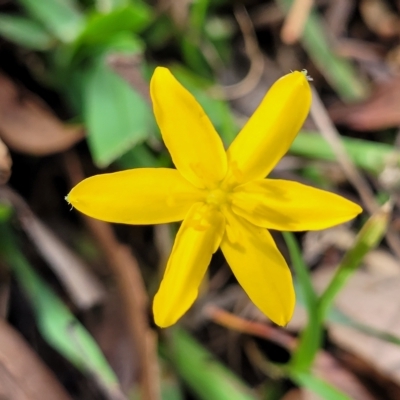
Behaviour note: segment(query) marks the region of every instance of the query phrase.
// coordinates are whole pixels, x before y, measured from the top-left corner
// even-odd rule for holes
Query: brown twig
[[[229,100],[236,99],[244,96],[255,88],[261,80],[265,65],[264,56],[259,48],[255,32],[250,18],[245,8],[243,7],[236,7],[234,10],[234,14],[243,36],[246,53],[250,61],[250,68],[245,78],[236,84],[225,86],[223,88],[224,97]]]
[[[281,40],[286,44],[293,44],[297,42],[301,36],[309,14],[315,1],[311,0],[294,0],[290,9],[285,19],[281,32]]]
[[[203,311],[206,316],[214,322],[227,328],[237,332],[244,333],[266,339],[278,344],[289,350],[294,350],[297,344],[297,340],[287,333],[272,326],[259,323],[255,321],[246,320],[224,310],[218,307],[209,305]]]
[[[313,96],[313,101],[311,109],[311,115],[318,129],[329,144],[345,174],[349,181],[357,191],[369,214],[373,214],[378,209],[378,205],[376,201],[372,190],[366,180],[357,169],[347,153],[341,140],[340,135],[330,118],[327,111],[314,87],[312,88]],[[386,233],[387,242],[392,250],[400,260],[400,241],[397,235],[390,229]]]
[[[286,332],[281,329],[254,321],[246,320],[224,310],[214,306],[207,306],[204,311],[211,320],[218,324],[234,331],[266,339],[279,345],[290,351],[294,351],[298,345],[298,340]],[[332,384],[347,394],[351,394],[351,398],[367,400],[373,400],[372,396],[352,373],[341,366],[335,358],[325,350],[321,349],[318,353],[313,366],[313,370],[316,375]],[[253,345],[246,346],[246,350],[250,353],[257,366],[269,376],[274,375],[279,377],[282,371],[278,369],[276,365],[268,362],[262,353],[258,349],[254,342]]]
[[[111,226],[107,223],[87,217],[83,217],[86,225],[99,244],[107,260],[108,264],[113,271],[123,300],[129,328],[133,344],[139,355],[140,379],[141,392],[143,400],[160,400],[160,391],[158,379],[158,370],[155,333],[150,329],[147,318],[148,298],[137,260],[126,245],[122,245],[117,239]],[[76,184],[84,178],[80,162],[75,153],[70,152],[65,155],[66,170],[72,185]]]
[[[32,211],[29,206],[19,194],[6,185],[0,187],[0,200],[10,203],[14,208],[17,217],[21,225],[39,253],[47,263],[62,283],[74,304],[79,308],[84,310],[89,309],[103,301],[106,293],[104,288],[99,280],[92,274],[83,260],[76,254],[69,249]]]

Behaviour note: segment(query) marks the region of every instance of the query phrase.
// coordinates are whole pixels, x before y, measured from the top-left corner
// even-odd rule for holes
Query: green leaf
[[[321,17],[314,9],[309,14],[308,19],[305,25],[301,41],[302,44],[309,56],[331,85],[336,91],[343,101],[352,102],[363,100],[368,96],[368,87],[366,82],[348,59],[337,56],[334,52]],[[284,10],[289,10],[294,0],[279,0],[278,2]]]
[[[9,220],[13,213],[13,207],[9,204],[4,202],[0,202],[0,224]]]
[[[324,320],[328,314],[335,298],[347,281],[354,273],[367,253],[378,245],[384,236],[387,229],[391,207],[389,203],[386,203],[368,219],[358,234],[352,248],[346,252],[335,274],[327,287],[319,299],[319,319]]]
[[[308,324],[302,333],[299,343],[290,362],[290,368],[292,372],[296,371],[298,372],[307,370],[310,368],[320,346],[323,329],[323,324],[331,309],[334,299],[358,267],[362,260],[368,252],[378,245],[385,233],[387,228],[389,217],[390,208],[389,204],[385,204],[374,214],[367,221],[357,236],[354,246],[346,252],[334,276],[328,286],[318,300],[317,305],[317,313],[309,316]]]
[[[47,50],[53,46],[56,40],[38,23],[30,19],[12,15],[0,14],[0,35],[9,40],[19,45],[35,50]]]
[[[199,40],[194,39],[190,36],[182,35],[181,38],[181,49],[183,58],[186,64],[194,71],[203,77],[211,79],[213,77],[213,73],[212,69],[207,60],[200,46]]]
[[[284,238],[290,254],[293,268],[296,274],[296,288],[299,288],[303,300],[308,314],[308,324],[301,334],[300,340],[300,344],[294,353],[290,364],[295,368],[301,368],[309,365],[313,360],[316,353],[321,346],[322,342],[322,332],[319,325],[318,316],[318,298],[316,293],[313,288],[309,270],[305,264],[297,242],[293,234],[289,232],[281,232]]]
[[[133,6],[129,6],[117,9],[107,14],[97,13],[92,14],[89,19],[84,30],[78,39],[79,42],[87,44],[101,43],[116,33],[123,31],[129,31],[135,33],[140,32],[149,25],[153,18],[152,9],[145,4],[139,2]]]
[[[213,82],[198,76],[182,66],[178,65],[171,66],[171,70],[174,75],[194,96],[201,105],[219,133],[226,146],[230,144],[236,136],[238,130],[234,120],[229,106],[227,102],[213,97],[208,93],[213,86]]]
[[[82,371],[93,376],[111,392],[118,390],[118,382],[116,377],[94,339],[50,288],[37,274],[22,254],[16,243],[11,230],[6,224],[0,223],[0,257],[13,271],[18,281],[29,298],[35,313],[39,330],[46,341],[77,368]]]
[[[96,0],[96,8],[101,12],[106,13],[111,11],[117,8],[125,6],[131,1],[129,0]],[[137,1],[134,2],[137,3]]]
[[[94,162],[100,167],[105,167],[139,143],[143,142],[154,128],[154,119],[149,105],[129,84],[110,69],[106,64],[105,58],[101,58],[88,72],[83,89],[84,117],[88,130],[88,142]]]
[[[179,328],[174,328],[169,331],[169,340],[166,345],[161,347],[161,353],[167,358],[190,389],[196,394],[196,398],[203,400],[255,400],[256,397],[252,395],[250,389],[234,374],[219,362],[187,333]]]
[[[64,42],[71,42],[77,37],[83,28],[85,23],[83,14],[80,11],[77,4],[74,0],[18,0],[25,8],[30,15],[39,21],[60,40]]]
[[[317,300],[317,296],[312,284],[310,273],[304,261],[299,247],[295,237],[293,233],[289,232],[281,232],[288,248],[293,268],[296,274],[297,281],[301,290],[305,305],[309,314],[311,314],[316,311]]]
[[[312,391],[320,396],[325,400],[351,400],[351,398],[323,380],[314,376],[310,373],[306,372],[294,372],[290,374],[291,378],[299,385],[308,389]]]
[[[394,166],[400,166],[400,153],[391,145],[379,142],[374,142],[365,140],[346,137],[342,137],[341,140],[348,154],[357,167],[363,168],[367,171],[377,175],[383,171],[388,162]],[[289,153],[319,160],[336,161],[335,155],[325,138],[319,132],[306,131],[302,130],[297,136],[291,146]]]

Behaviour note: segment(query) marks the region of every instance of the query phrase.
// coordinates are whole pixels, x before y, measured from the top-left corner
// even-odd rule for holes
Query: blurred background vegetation
[[[225,0],[0,0],[0,397],[9,400],[99,399],[188,400],[400,399],[400,221],[399,217],[400,157],[400,1],[391,0],[246,0],[233,2]],[[274,237],[293,270],[298,301],[293,321],[284,330],[275,326],[253,306],[234,279],[220,252],[216,254],[197,303],[176,327],[158,331],[151,317],[151,300],[159,284],[177,226],[112,226],[72,212],[64,198],[72,186],[88,175],[130,168],[172,165],[153,117],[147,85],[156,65],[168,66],[203,106],[227,147],[275,80],[291,70],[307,69],[313,80],[314,99],[310,116],[289,151],[272,176],[300,181],[342,194],[363,206],[364,214],[353,222],[324,231],[295,234],[274,232]]]

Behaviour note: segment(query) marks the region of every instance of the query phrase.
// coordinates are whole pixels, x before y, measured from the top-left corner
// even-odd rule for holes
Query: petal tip
[[[153,301],[153,313],[154,321],[157,326],[161,328],[167,328],[171,326],[177,322],[178,318],[173,318],[171,317],[171,313],[167,313],[159,303],[157,299],[157,293]]]

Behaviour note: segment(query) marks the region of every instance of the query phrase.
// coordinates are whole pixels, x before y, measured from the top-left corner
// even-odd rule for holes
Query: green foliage
[[[207,79],[202,78],[180,65],[175,65],[171,67],[173,73],[180,82],[193,94],[204,109],[207,114],[226,145],[229,145],[235,137],[237,133],[237,127],[228,104],[224,101],[213,97],[209,94],[213,87],[213,82]]]
[[[368,88],[366,83],[358,73],[352,64],[347,60],[336,55],[332,49],[332,46],[325,32],[321,18],[314,10],[312,10],[305,25],[301,40],[310,57],[315,64],[344,101],[351,102],[365,99],[368,94]],[[278,4],[281,4],[282,8],[287,10],[292,4],[294,0],[279,0]]]
[[[214,122],[225,143],[230,143],[236,134],[235,125],[226,102],[212,98],[204,92],[213,86],[212,71],[209,62],[204,56],[203,46],[213,46],[213,39],[220,48],[225,48],[231,32],[224,30],[224,34],[212,38],[206,31],[210,1],[204,0],[194,3],[190,10],[190,26],[194,27],[189,35],[184,35],[181,29],[176,29],[166,16],[157,17],[153,9],[146,2],[139,0],[97,0],[92,8],[84,8],[75,0],[19,0],[28,17],[0,15],[0,34],[19,45],[46,53],[45,61],[46,71],[40,71],[43,81],[61,91],[87,127],[87,138],[94,162],[100,167],[105,167],[153,136],[157,129],[147,98],[110,67],[110,57],[141,57],[141,71],[151,70],[141,55],[147,50],[146,46],[160,47],[167,40],[176,40],[182,50],[182,56],[194,71],[208,78],[208,82],[184,67],[176,67],[175,72],[183,83],[194,92]],[[159,161],[154,156],[155,164],[166,164],[162,154]]]
[[[102,43],[108,40],[111,36],[120,32],[126,31],[134,33],[138,33],[148,26],[153,17],[151,9],[143,3],[138,2],[135,6],[131,5],[116,9],[106,14],[95,12],[88,16],[88,20],[84,29],[77,40],[78,43],[82,43],[90,45]]]
[[[84,85],[84,114],[88,129],[88,141],[94,161],[99,167],[105,167],[125,153],[128,149],[145,140],[148,136],[152,121],[152,114],[149,106],[143,98],[129,86],[106,65],[103,59],[95,65],[88,71]]]
[[[395,165],[400,165],[400,153],[391,145],[379,142],[374,142],[365,140],[342,137],[341,139],[346,151],[356,166],[374,174],[379,175],[384,169],[387,163],[389,162]],[[335,154],[323,136],[319,132],[301,131],[292,144],[290,149],[290,153],[313,159],[328,161],[335,161]]]
[[[322,347],[322,332],[324,322],[328,315],[335,297],[343,287],[347,281],[355,271],[366,254],[378,245],[386,231],[388,220],[388,205],[384,205],[379,211],[370,217],[358,235],[355,243],[351,249],[346,252],[333,278],[328,286],[319,298],[315,299],[312,288],[307,278],[308,272],[304,264],[299,256],[299,250],[296,246],[296,242],[292,240],[288,234],[285,234],[294,267],[298,274],[298,283],[304,297],[304,302],[308,312],[308,324],[301,334],[300,343],[293,356],[291,362],[289,369],[290,373],[295,373],[307,371],[311,366],[317,352]]]
[[[83,372],[95,377],[110,393],[118,389],[117,378],[105,359],[94,339],[47,284],[43,281],[31,266],[20,250],[7,223],[1,222],[0,227],[0,259],[11,268],[22,288],[28,297],[35,313],[39,330],[47,342],[77,368]]]
[[[14,16],[5,14],[0,14],[0,35],[11,41],[12,41],[24,47],[42,51],[50,49],[56,42],[54,38],[38,23],[30,19],[18,16]]]
[[[348,396],[344,394],[323,380],[313,375],[309,372],[293,372],[290,377],[297,383],[302,386],[312,391],[320,396],[325,400],[352,400]]]
[[[255,400],[249,389],[228,369],[212,357],[212,355],[200,345],[186,332],[178,328],[174,328],[169,331],[170,336],[169,340],[168,347],[162,347],[162,353],[173,365],[190,389],[199,399],[206,400]]]
[[[83,30],[85,22],[85,17],[74,0],[43,0],[39,1],[35,0],[18,0],[25,8],[29,15],[41,23],[56,37],[61,41],[67,43],[73,41],[80,33]]]

